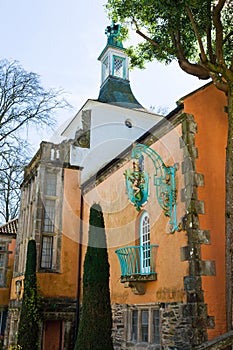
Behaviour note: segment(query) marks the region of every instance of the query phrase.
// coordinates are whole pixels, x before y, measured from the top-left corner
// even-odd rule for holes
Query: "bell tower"
[[[120,38],[120,25],[114,23],[110,26],[107,26],[105,33],[107,36],[107,44],[105,48],[102,52],[98,59],[100,60],[102,65],[101,84],[103,84],[106,79],[110,76],[121,79],[128,80],[129,78],[128,67],[129,63],[129,59],[123,47],[122,42]]]
[[[101,63],[101,84],[99,96],[97,101],[113,104],[120,105],[131,108],[142,108],[134,96],[131,90],[129,80],[129,58],[123,46],[122,41],[120,35],[120,25],[113,22],[112,25],[106,27],[105,33],[107,36],[107,44],[98,59]]]

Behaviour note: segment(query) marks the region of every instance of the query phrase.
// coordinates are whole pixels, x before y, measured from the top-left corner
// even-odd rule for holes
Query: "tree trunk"
[[[232,302],[233,294],[232,296],[233,286],[233,224],[233,86],[229,83],[228,98],[228,136],[226,152],[226,303],[227,327],[228,331],[232,329]]]

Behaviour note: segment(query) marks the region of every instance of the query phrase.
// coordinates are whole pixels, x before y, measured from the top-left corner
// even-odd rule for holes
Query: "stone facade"
[[[198,192],[197,188],[204,185],[204,178],[202,174],[196,173],[196,160],[198,157],[198,150],[195,145],[195,136],[197,132],[197,126],[192,115],[186,114],[185,119],[182,124],[182,130],[183,132],[181,146],[187,150],[186,155],[184,151],[184,160],[182,164],[182,168],[185,180],[185,187],[182,193],[182,199],[186,204],[186,211],[187,213],[183,219],[183,228],[187,231],[188,239],[188,247],[181,247],[181,260],[189,262],[189,275],[184,277],[184,289],[187,295],[187,304],[184,309],[184,314],[190,319],[191,334],[188,339],[192,339],[191,344],[196,345],[206,341],[207,337],[206,329],[213,325],[213,320],[207,315],[207,306],[204,302],[204,295],[202,287],[202,276],[215,276],[215,265],[214,261],[203,261],[201,257],[201,244],[210,244],[210,235],[209,231],[204,231],[200,229],[199,220],[199,214],[205,214],[204,203],[198,199]]]
[[[117,304],[112,304],[113,324],[113,338],[114,350],[137,349],[154,350],[158,349],[169,350],[191,350],[193,346],[193,342],[196,335],[194,331],[193,322],[196,322],[196,316],[197,310],[194,310],[195,306],[190,304],[181,303],[172,303],[157,303],[149,305],[149,307],[155,306],[159,308],[160,322],[160,333],[161,345],[138,343],[133,342],[128,339],[129,335],[127,333],[128,326],[127,319],[127,311],[131,305]],[[149,304],[140,304],[141,309],[143,307],[147,308]],[[198,310],[204,315],[207,310]],[[137,304],[133,306],[137,308]]]

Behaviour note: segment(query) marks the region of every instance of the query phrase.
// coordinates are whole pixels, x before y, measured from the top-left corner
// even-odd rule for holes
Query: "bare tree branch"
[[[41,87],[38,74],[32,73],[28,73],[16,62],[9,63],[9,62],[3,59],[0,63],[0,141],[13,135],[16,130],[29,123],[35,123],[40,125],[44,124],[50,126],[54,125],[53,112],[61,108],[65,108],[69,106],[64,98],[64,94],[62,90],[55,90],[51,89],[46,91]]]

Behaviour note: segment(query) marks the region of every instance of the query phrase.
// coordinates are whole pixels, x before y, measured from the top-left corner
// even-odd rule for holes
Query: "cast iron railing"
[[[121,276],[122,282],[129,280],[140,280],[144,279],[147,280],[150,275],[151,279],[156,279],[156,274],[155,265],[157,253],[158,245],[152,244],[153,245],[133,246],[129,246],[120,248],[115,251],[117,255],[120,263],[121,271]]]

